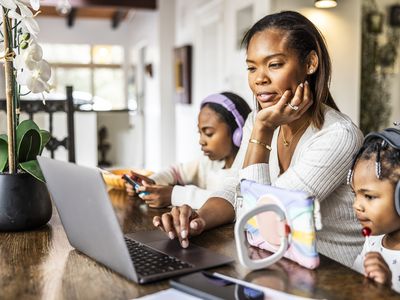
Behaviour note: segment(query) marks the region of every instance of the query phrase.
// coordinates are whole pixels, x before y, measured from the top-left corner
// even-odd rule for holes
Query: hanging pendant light
[[[70,0],[59,0],[57,3],[56,7],[56,11],[62,16],[64,16],[68,15],[71,11],[72,7],[69,1]]]
[[[335,0],[315,0],[315,7],[320,8],[332,8],[337,6],[337,1]]]

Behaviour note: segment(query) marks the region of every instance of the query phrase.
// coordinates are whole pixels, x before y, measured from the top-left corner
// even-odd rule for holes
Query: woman
[[[362,134],[347,116],[340,113],[329,91],[331,68],[330,59],[323,37],[313,23],[299,13],[288,11],[266,16],[257,22],[246,34],[243,41],[247,51],[248,79],[249,85],[257,101],[257,111],[247,121],[244,128],[244,138],[234,164],[244,165],[239,177],[292,190],[301,190],[313,195],[321,202],[321,210],[323,229],[317,233],[317,243],[318,251],[350,267],[362,246],[363,240],[352,210],[352,192],[346,184],[346,175],[351,164],[352,156],[362,144]],[[188,247],[188,235],[195,235],[205,230],[234,220],[236,207],[234,201],[235,183],[221,191],[214,193],[197,213],[187,206],[173,208],[171,212],[154,218],[153,223],[173,236],[178,236],[183,247]]]

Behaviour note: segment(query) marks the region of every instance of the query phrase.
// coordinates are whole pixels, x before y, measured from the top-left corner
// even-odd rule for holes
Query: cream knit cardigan
[[[295,150],[289,167],[283,174],[279,175],[280,171],[277,153],[277,143],[283,142],[277,139],[280,128],[275,129],[271,145],[272,149],[268,163],[254,164],[237,172],[238,176],[230,178],[229,182],[222,191],[214,192],[211,196],[224,198],[235,207],[235,189],[239,179],[246,178],[258,182],[292,190],[301,190],[313,195],[320,201],[320,208],[323,228],[317,234],[317,247],[319,252],[351,268],[356,257],[360,253],[364,240],[361,234],[361,228],[355,217],[352,207],[353,195],[350,188],[346,183],[346,177],[354,155],[362,145],[363,136],[359,129],[354,125],[348,117],[326,106],[324,115],[325,119],[323,127],[319,130],[310,125],[303,134]],[[243,163],[253,125],[254,112],[248,118],[244,127],[244,135],[240,149],[233,164],[232,169],[240,169]]]

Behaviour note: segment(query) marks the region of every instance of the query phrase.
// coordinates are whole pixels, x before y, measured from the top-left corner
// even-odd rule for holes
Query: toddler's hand
[[[372,279],[376,282],[386,285],[391,285],[391,280],[392,274],[389,267],[379,252],[369,252],[365,254],[364,262],[365,276]]]

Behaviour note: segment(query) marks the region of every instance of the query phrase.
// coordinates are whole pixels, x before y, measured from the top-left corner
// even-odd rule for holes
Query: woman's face
[[[212,160],[222,160],[234,155],[232,138],[229,126],[225,122],[221,120],[220,116],[213,110],[207,106],[204,106],[201,110],[198,117],[198,126],[200,137],[199,142],[201,146],[201,149],[205,155],[209,157]]]
[[[248,82],[251,89],[262,109],[263,108],[269,107],[277,103],[286,90],[290,90],[293,96],[299,84],[305,81],[307,74],[307,67],[305,63],[301,63],[295,50],[288,49],[284,32],[276,29],[267,29],[257,33],[251,38],[247,51]]]

